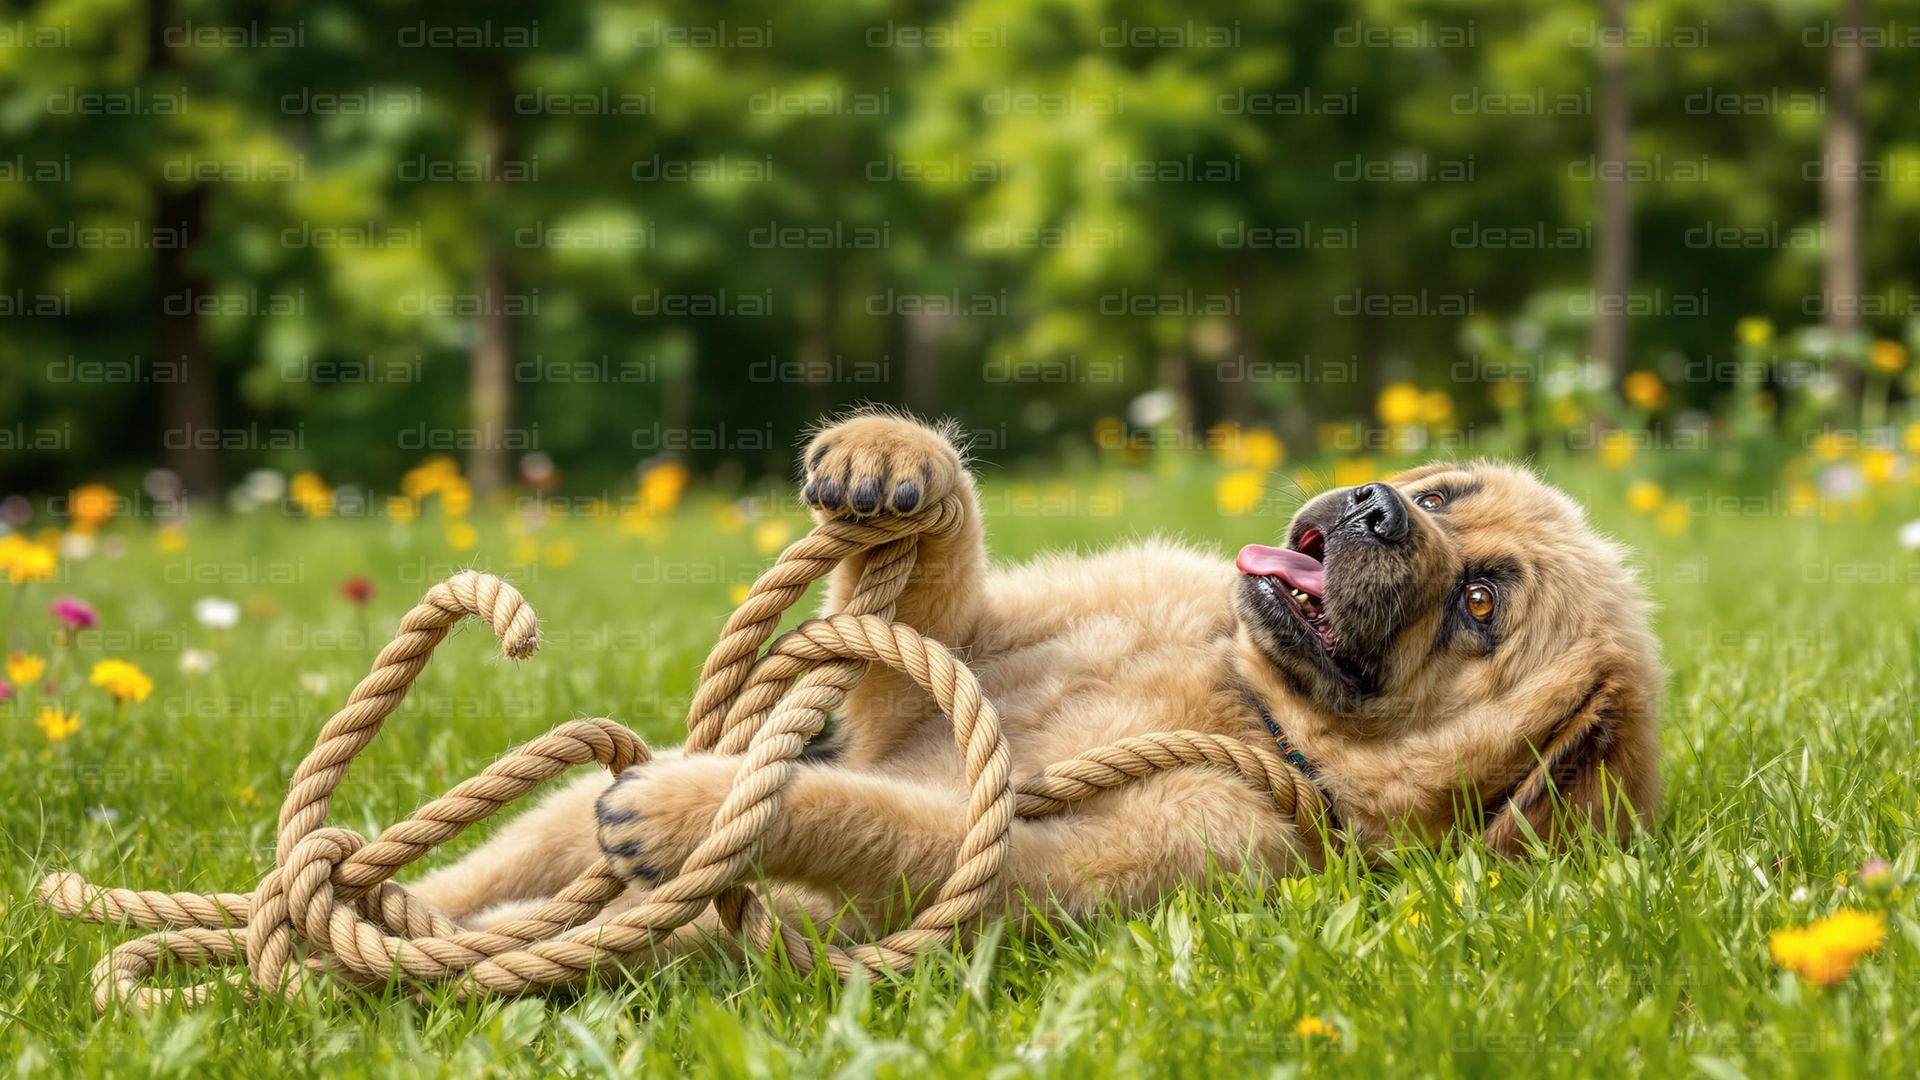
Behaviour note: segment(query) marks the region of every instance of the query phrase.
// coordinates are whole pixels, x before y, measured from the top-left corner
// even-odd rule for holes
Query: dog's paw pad
[[[811,508],[835,515],[867,518],[883,514],[910,515],[940,502],[958,486],[963,467],[959,452],[944,434],[916,421],[889,415],[864,415],[840,423],[819,434],[805,454],[806,476],[800,495]]]
[[[659,884],[666,876],[665,870],[650,857],[645,835],[647,819],[632,797],[635,785],[626,784],[627,774],[600,796],[595,805],[596,838],[611,872],[620,879],[650,887]]]

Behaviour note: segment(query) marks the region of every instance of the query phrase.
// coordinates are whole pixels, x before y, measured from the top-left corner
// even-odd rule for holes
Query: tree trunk
[[[167,304],[165,299],[186,293],[198,298],[209,289],[204,277],[191,266],[191,243],[199,238],[204,222],[205,188],[196,186],[182,189],[163,188],[155,204],[159,227],[180,231],[183,246],[159,248],[156,253],[152,292],[154,308],[160,313],[156,339],[156,372],[161,386],[165,465],[180,478],[185,495],[196,501],[220,498],[223,464],[215,431],[219,424],[219,373],[216,359],[204,341],[200,319],[192,304]]]
[[[506,428],[512,411],[513,391],[511,375],[511,328],[502,302],[508,286],[504,261],[491,238],[485,241],[477,284],[484,300],[470,357],[470,415],[475,437],[468,457],[468,472],[475,494],[483,496],[505,488],[510,474],[509,453],[506,444]]]
[[[954,317],[940,312],[914,311],[903,315],[905,343],[905,370],[903,380],[903,398],[906,406],[923,416],[936,416],[940,408],[940,343]]]
[[[1864,0],[1844,0],[1841,27],[1854,32],[1830,48],[1830,112],[1824,134],[1822,194],[1825,218],[1824,281],[1826,325],[1837,333],[1852,335],[1861,329],[1858,299],[1863,289],[1861,253],[1862,204],[1858,173],[1864,142],[1859,101],[1866,74],[1867,54],[1859,41],[1859,32],[1865,21]]]
[[[1200,419],[1206,423],[1225,419],[1244,426],[1270,422],[1269,414],[1274,408],[1273,391],[1263,383],[1247,378],[1246,373],[1267,357],[1260,355],[1246,311],[1255,295],[1250,267],[1245,260],[1236,259],[1230,266],[1227,281],[1233,307],[1229,320],[1230,344],[1226,356],[1213,358],[1205,378],[1196,379],[1196,408],[1206,408],[1210,413]],[[1222,382],[1220,372],[1223,367],[1239,374],[1233,382]]]
[[[839,385],[847,372],[838,334],[838,317],[842,296],[841,266],[830,259],[820,270],[818,277],[818,309],[805,333],[800,352],[802,363],[801,379],[807,384],[804,391],[798,388],[793,391],[794,399],[814,403],[805,411],[811,414],[835,412],[864,399],[881,400],[883,391],[868,386],[846,387]],[[886,395],[894,401],[892,359],[888,356],[885,375]],[[822,377],[814,378],[816,372],[822,373]]]
[[[468,456],[468,475],[476,495],[483,496],[504,489],[513,473],[506,437],[514,406],[514,388],[511,374],[513,349],[512,328],[505,308],[510,280],[504,257],[497,240],[498,225],[494,212],[502,202],[500,197],[484,198],[483,231],[476,285],[481,295],[481,308],[470,356],[469,414],[474,436]],[[481,141],[487,160],[501,160],[506,152],[504,131],[496,103],[482,120]],[[497,191],[489,190],[487,196],[498,196]]]
[[[1159,387],[1172,395],[1174,405],[1172,413],[1165,425],[1183,437],[1190,431],[1194,415],[1190,360],[1182,348],[1168,348],[1160,353],[1157,362],[1157,380]]]
[[[180,478],[185,495],[196,501],[219,498],[222,484],[221,440],[212,433],[219,423],[219,375],[216,358],[208,348],[194,304],[166,304],[166,298],[184,292],[199,296],[208,286],[192,265],[192,245],[201,239],[207,191],[199,185],[177,186],[161,183],[153,191],[157,229],[178,230],[179,244],[156,249],[151,289],[153,310],[158,312],[155,340],[155,369],[160,387],[164,464]],[[166,41],[166,29],[175,25],[173,6],[168,0],[156,0],[147,7],[147,70],[149,77],[175,69],[174,56]]]
[[[1618,43],[1600,46],[1598,56],[1600,71],[1596,192],[1597,224],[1593,262],[1594,317],[1590,329],[1588,353],[1617,378],[1627,365],[1629,345],[1628,326],[1624,297],[1631,285],[1633,262],[1633,226],[1629,184],[1624,174],[1630,127],[1625,47]],[[1604,18],[1612,40],[1618,41],[1625,24],[1625,0],[1605,0]]]

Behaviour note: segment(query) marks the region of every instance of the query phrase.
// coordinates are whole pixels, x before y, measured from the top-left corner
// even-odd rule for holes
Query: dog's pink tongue
[[[1258,545],[1247,545],[1239,553],[1235,564],[1241,572],[1255,575],[1279,577],[1295,588],[1316,597],[1324,596],[1324,568],[1321,562],[1301,552],[1288,549]]]

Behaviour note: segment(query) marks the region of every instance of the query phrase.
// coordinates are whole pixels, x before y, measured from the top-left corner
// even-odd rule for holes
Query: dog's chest
[[[1229,681],[1223,641],[1233,626],[1230,602],[1216,562],[1189,559],[1179,548],[1170,553],[1156,548],[1128,550],[1055,568],[1053,573],[1005,582],[965,654],[985,693],[998,710],[1017,764],[1043,765],[1134,733],[1218,725],[1220,691]],[[1138,580],[1145,566],[1153,566],[1161,581]]]

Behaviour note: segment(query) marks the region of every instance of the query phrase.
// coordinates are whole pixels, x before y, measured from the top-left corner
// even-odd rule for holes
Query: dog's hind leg
[[[594,772],[561,787],[509,821],[477,849],[455,863],[432,872],[406,888],[421,900],[458,922],[490,908],[511,902],[547,897],[555,893],[592,865],[601,854],[594,837],[594,802],[614,781],[606,772]]]

